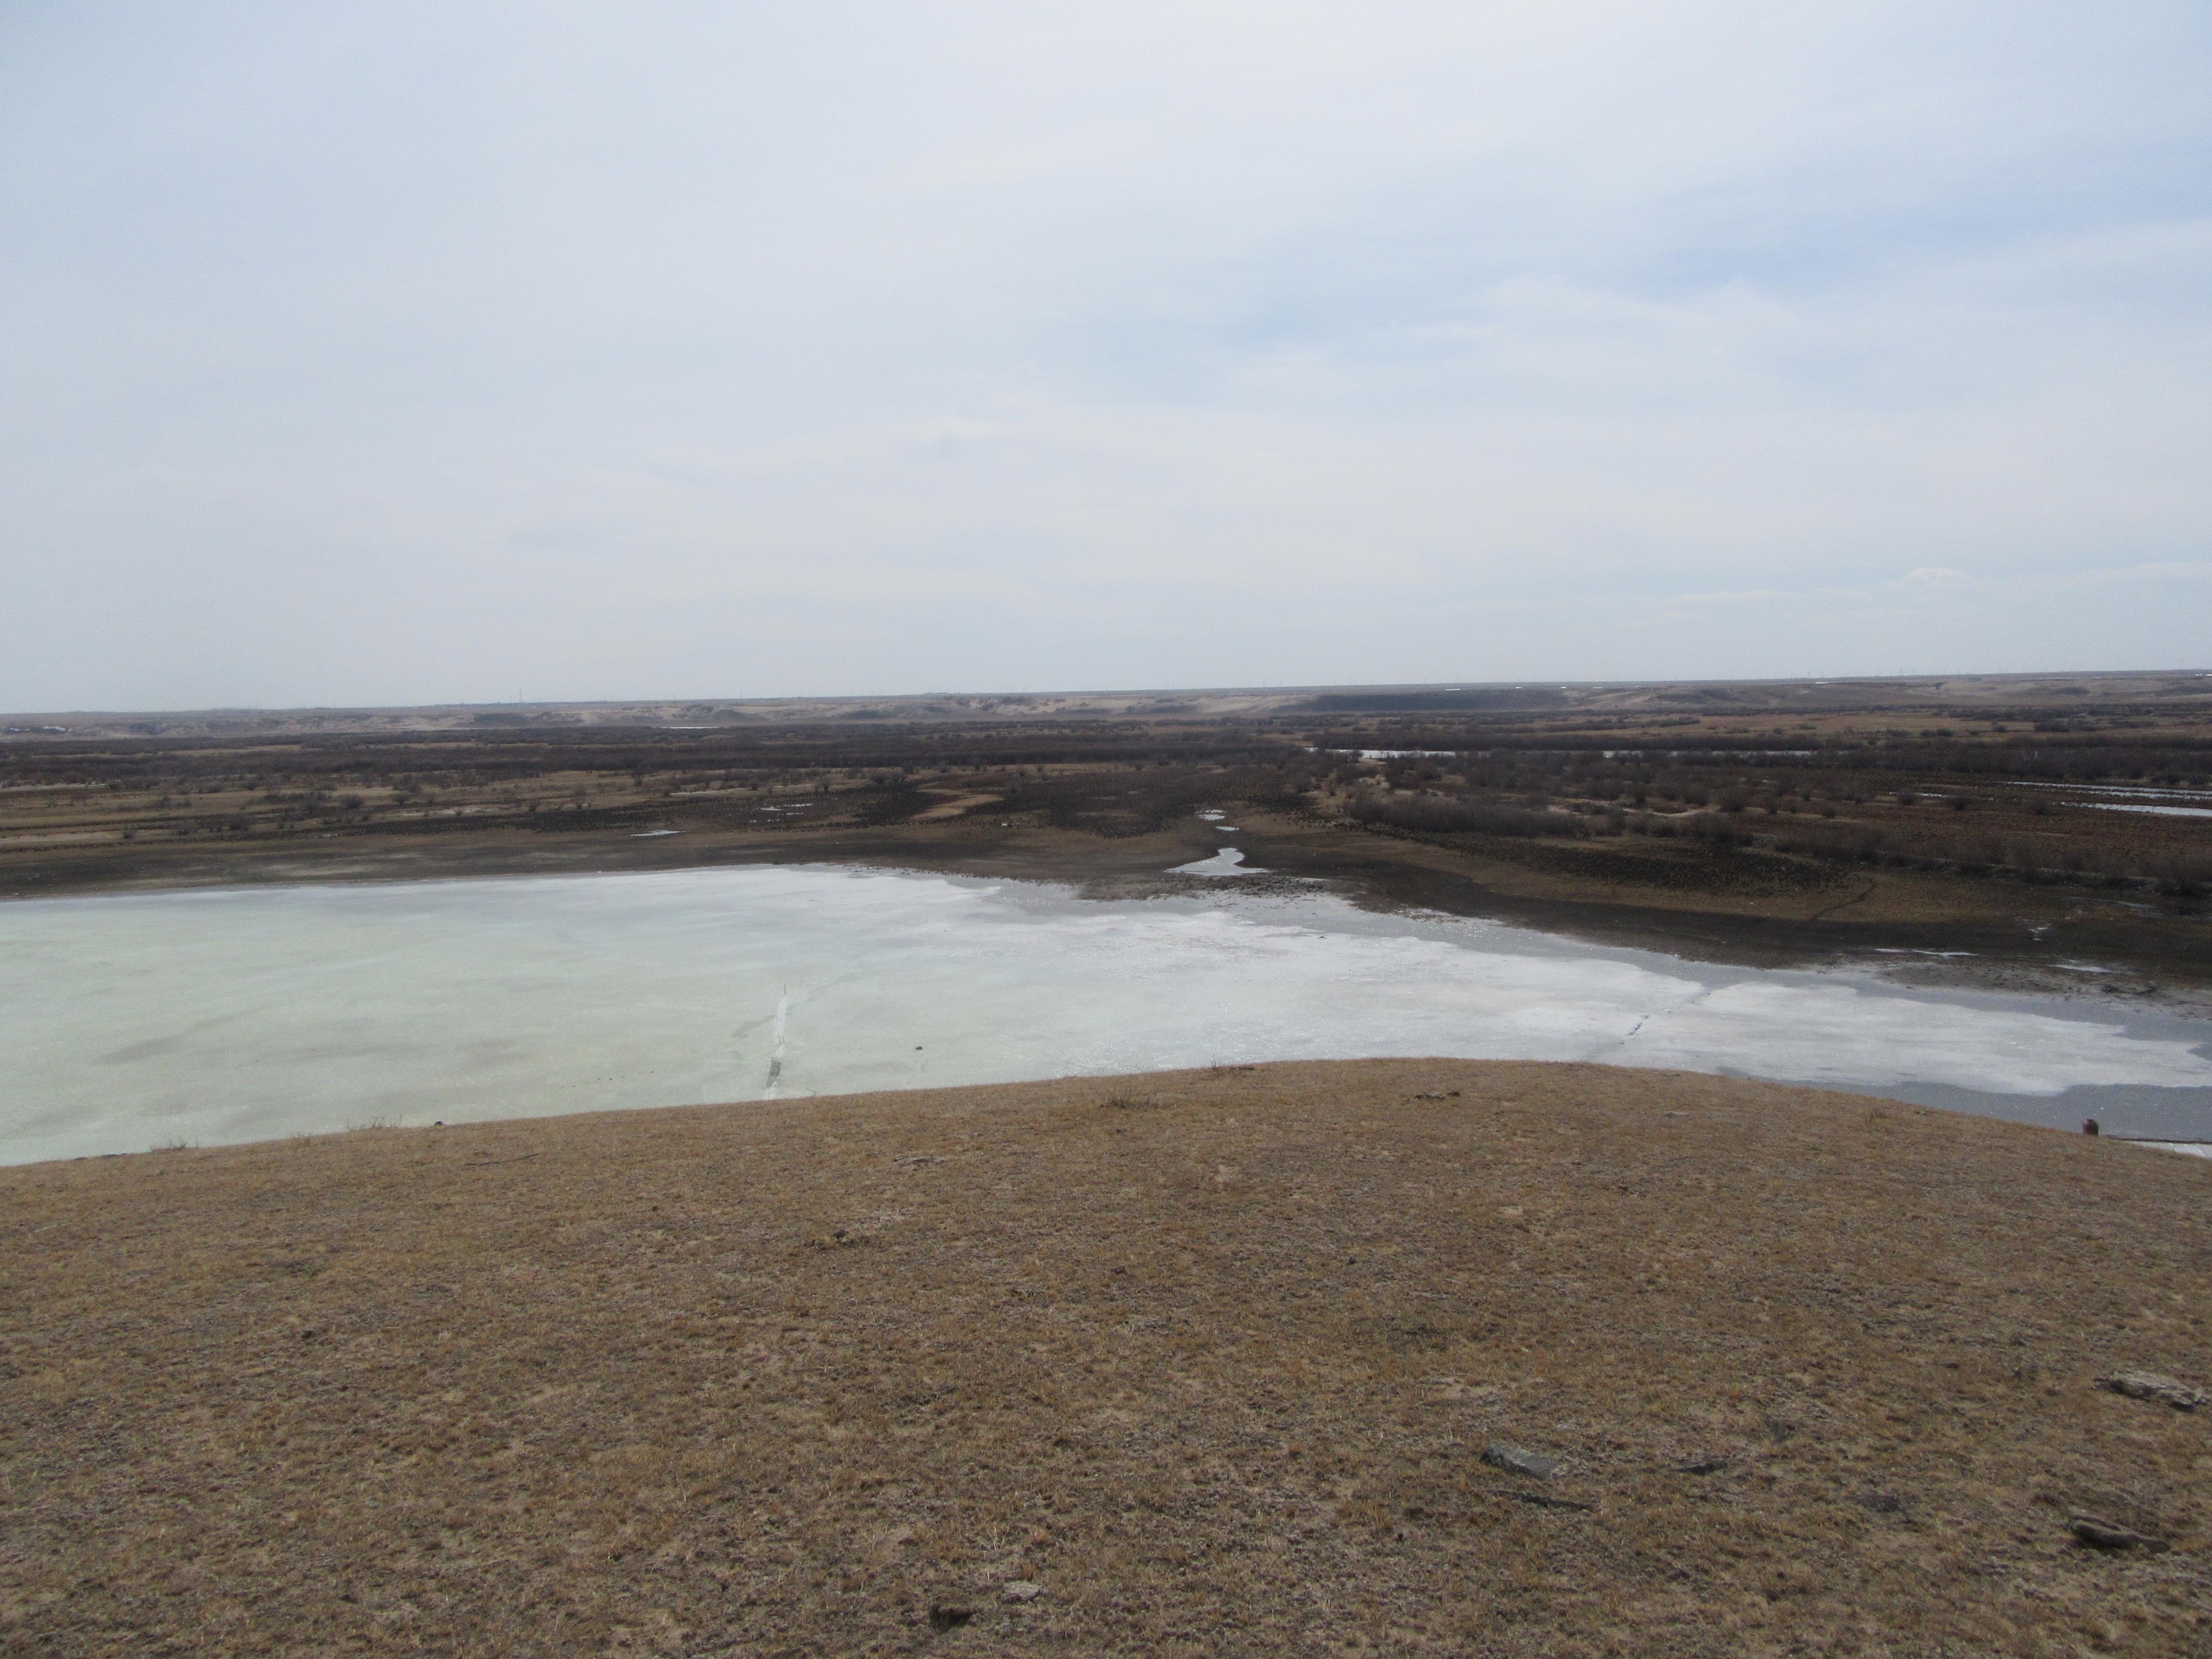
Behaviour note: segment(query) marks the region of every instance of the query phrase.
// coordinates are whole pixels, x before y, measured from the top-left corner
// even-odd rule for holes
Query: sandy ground
[[[2201,1160],[1850,1097],[1678,1074],[1516,1064],[1370,1060],[343,1135],[1,1170],[0,1648],[38,1654],[376,1653],[2200,1654],[2212,1652],[2212,1413],[2099,1389],[2121,1367],[2211,1382],[2212,1169]],[[2068,1530],[2081,1511],[2165,1544],[2106,1553]],[[1483,1462],[1493,1443],[1559,1459],[1542,1480]]]

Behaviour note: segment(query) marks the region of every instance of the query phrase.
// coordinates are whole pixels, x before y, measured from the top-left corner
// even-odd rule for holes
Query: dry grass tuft
[[[1702,1077],[1530,1065],[1395,1061],[1306,1065],[341,1136],[0,1170],[7,1270],[0,1310],[0,1647],[22,1653],[781,1653],[2167,1654],[2207,1651],[2212,1417],[2095,1386],[2121,1370],[2207,1382],[2212,1169],[2192,1160],[1900,1105]],[[1493,1444],[1560,1460],[1546,1480],[1483,1462]],[[2151,1545],[2084,1543],[2079,1518]]]

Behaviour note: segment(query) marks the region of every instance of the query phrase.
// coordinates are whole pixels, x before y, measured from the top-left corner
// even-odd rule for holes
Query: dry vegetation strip
[[[1230,810],[1258,864],[1412,902],[1610,936],[1734,934],[1733,948],[1820,961],[1840,950],[1925,948],[1927,927],[1981,930],[1954,948],[2063,977],[2075,957],[2136,974],[2142,990],[2212,986],[2212,677],[2193,675],[1391,692],[1132,697],[1083,714],[1061,699],[957,699],[754,714],[720,706],[97,720],[0,732],[0,897],[216,881],[623,868],[814,858],[1109,884],[1150,879],[1215,843],[1198,810]],[[1774,922],[1823,925],[1822,936],[1775,934]]]
[[[1582,1066],[1396,1061],[1310,1065],[353,1135],[0,1170],[7,1266],[0,1316],[0,1646],[18,1653],[954,1653],[2167,1654],[2207,1651],[2212,1416],[2099,1390],[2099,1373],[2136,1366],[2206,1381],[2212,1166],[2126,1146],[1806,1090]],[[2172,1544],[2166,1553],[2095,1551],[2065,1529],[2076,1510]],[[1480,1462],[1493,1441],[1564,1459],[1542,1482]]]

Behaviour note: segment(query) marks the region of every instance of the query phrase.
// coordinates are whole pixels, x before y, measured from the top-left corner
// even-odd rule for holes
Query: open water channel
[[[28,901],[0,905],[0,1163],[250,1140],[382,1122],[399,1125],[1292,1059],[1416,1055],[1588,1060],[1797,1080],[2070,1127],[2092,1112],[2113,1133],[2212,1139],[2212,1024],[2072,1000],[1902,989],[1863,975],[1725,969],[1458,918],[1371,915],[1336,896],[1239,894],[1231,881],[1200,896],[1093,903],[1053,886],[811,866],[344,885],[281,886]]]

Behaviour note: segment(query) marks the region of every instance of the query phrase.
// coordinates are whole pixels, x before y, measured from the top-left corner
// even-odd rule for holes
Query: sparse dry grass
[[[0,1645],[18,1653],[770,1653],[2171,1654],[2212,1652],[2212,1419],[2097,1390],[2097,1374],[2126,1365],[2207,1382],[2212,1167],[2144,1151],[1864,1099],[1679,1074],[1439,1061],[1301,1065],[344,1136],[0,1170],[6,1269],[0,1316]],[[2063,1530],[2076,1507],[2174,1540],[2161,1555],[2100,1555]],[[1567,1460],[1541,1488],[1478,1461],[1494,1439]]]

